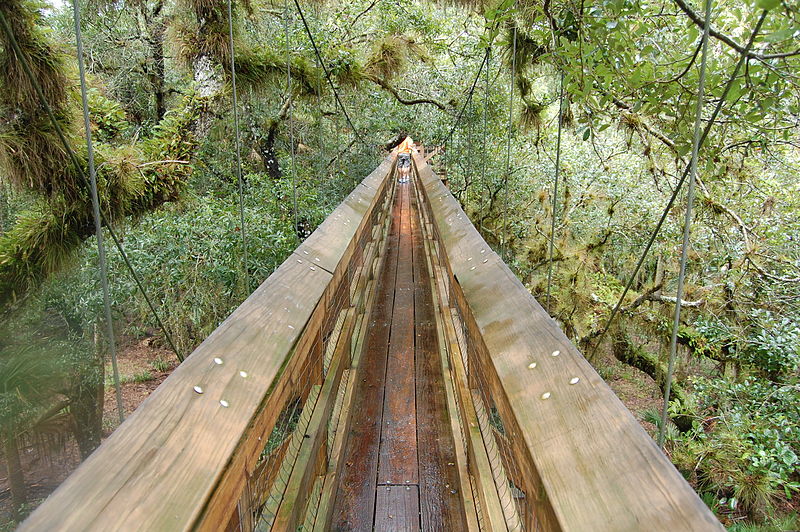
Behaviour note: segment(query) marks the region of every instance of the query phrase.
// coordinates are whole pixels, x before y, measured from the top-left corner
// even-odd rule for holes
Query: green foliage
[[[797,474],[800,469],[800,388],[796,385],[777,385],[758,380],[747,380],[737,383],[719,379],[694,378],[694,394],[697,405],[693,430],[678,437],[675,453],[678,458],[678,464],[690,477],[695,475],[701,489],[715,495],[722,506],[727,505],[732,509],[740,508],[752,516],[765,515],[779,498],[794,498],[800,490],[800,479]]]
[[[125,113],[121,105],[117,102],[102,95],[99,90],[93,88],[88,90],[88,99],[94,139],[99,142],[108,142],[117,138],[128,130],[130,126]]]
[[[261,88],[268,80],[278,84],[286,84],[287,62],[285,54],[270,47],[259,46],[252,48],[238,49],[236,56],[236,73],[237,79],[244,87]],[[306,95],[315,95],[318,91],[323,78],[322,72],[316,68],[304,57],[295,55],[291,59],[290,65],[293,85]]]
[[[752,317],[753,331],[745,341],[742,357],[743,361],[748,362],[759,369],[772,378],[784,380],[789,376],[796,376],[800,370],[800,323],[787,317],[780,318],[768,311],[755,312]]]

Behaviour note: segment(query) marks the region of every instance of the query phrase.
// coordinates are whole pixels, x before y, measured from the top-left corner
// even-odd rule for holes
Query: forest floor
[[[174,355],[167,349],[156,344],[151,337],[141,339],[126,338],[120,344],[118,359],[124,409],[127,418],[172,371],[177,365]],[[60,444],[60,452],[42,453],[33,446],[22,450],[23,468],[29,491],[32,509],[52,492],[81,463],[75,439],[68,438]],[[611,356],[605,356],[598,363],[599,372],[618,396],[651,435],[655,434],[655,426],[643,420],[643,412],[652,408],[660,409],[662,404],[661,393],[653,380],[641,371],[621,363]],[[106,385],[103,426],[104,438],[109,436],[119,424],[111,367],[109,363],[106,372]],[[10,515],[10,497],[4,460],[0,457],[0,526],[0,532],[13,530]]]
[[[118,363],[125,416],[129,415],[161,384],[178,364],[172,351],[155,344],[153,336],[142,339],[127,337],[122,339],[118,348]],[[57,450],[47,449],[48,445],[29,445],[21,450],[22,465],[28,490],[29,506],[31,510],[50,494],[80,463],[80,455],[74,438],[68,436],[55,441]],[[103,420],[103,439],[107,438],[119,425],[115,391],[113,384],[111,363],[106,366],[106,383]],[[14,525],[11,519],[11,500],[4,456],[0,456],[0,532],[13,530]]]
[[[644,419],[644,412],[655,409],[660,412],[663,404],[662,392],[654,380],[647,374],[633,367],[619,361],[610,354],[603,354],[597,363],[593,364],[605,381],[651,436],[656,437],[657,427]]]

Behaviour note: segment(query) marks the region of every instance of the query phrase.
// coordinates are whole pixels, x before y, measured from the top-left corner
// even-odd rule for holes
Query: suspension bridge
[[[432,168],[426,150],[414,154],[411,182],[397,182],[395,151],[367,176],[326,219],[19,528],[25,530],[210,530],[241,531],[290,530],[506,530],[589,531],[660,530],[722,530],[722,526],[626,408],[472,224],[459,203]],[[75,13],[89,157],[86,184],[91,190],[102,266],[102,225],[120,246],[98,207],[80,39],[78,8]],[[297,0],[295,4],[337,103],[357,139],[363,141],[341,101]],[[489,47],[451,131],[437,145],[447,146],[491,57]],[[692,162],[725,100],[724,94],[702,134],[696,125]],[[687,167],[664,213],[668,212],[688,175],[691,189],[695,168]],[[242,192],[238,118],[235,114],[240,201]],[[33,86],[38,85],[20,50],[14,48]],[[231,54],[234,106],[236,110],[235,65]],[[228,3],[230,46],[233,53],[232,14]],[[3,18],[3,28],[15,48],[12,31]],[[64,148],[81,168],[63,134]],[[242,215],[242,241],[246,259],[246,242]]]
[[[415,154],[412,182],[400,184],[394,177],[394,155],[389,155],[235,312],[24,522],[20,530],[636,530],[722,530],[721,525],[626,408],[482,237],[424,158]]]

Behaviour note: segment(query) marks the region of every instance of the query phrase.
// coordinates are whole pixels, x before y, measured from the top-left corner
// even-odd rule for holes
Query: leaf
[[[618,21],[610,21],[606,23],[606,28],[612,30],[616,28],[618,24]]]
[[[585,128],[583,135],[583,140],[586,141],[590,138],[591,134],[591,130],[588,126],[587,128]]]
[[[764,41],[769,42],[778,42],[786,39],[792,37],[795,32],[795,28],[787,28],[780,30],[776,31],[764,37]]]
[[[774,9],[780,5],[780,0],[756,0],[756,6],[761,9],[768,10]]]

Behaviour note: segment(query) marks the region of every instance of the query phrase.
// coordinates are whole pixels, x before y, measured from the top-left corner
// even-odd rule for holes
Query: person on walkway
[[[410,136],[407,136],[399,146],[398,149],[398,159],[397,166],[399,179],[398,183],[407,183],[409,179],[411,167],[411,155],[413,148],[413,141]]]

